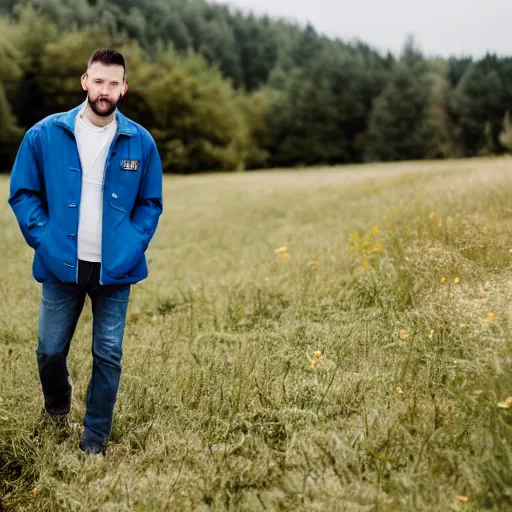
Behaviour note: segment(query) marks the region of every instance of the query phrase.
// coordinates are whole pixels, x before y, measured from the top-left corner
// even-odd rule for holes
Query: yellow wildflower
[[[443,226],[443,223],[441,219],[440,219],[437,224],[437,227],[440,228]]]
[[[319,266],[319,263],[316,261],[312,261],[314,260],[310,261],[309,260],[308,266],[313,270],[317,270]]]
[[[314,354],[315,358],[320,358],[322,354],[321,351],[316,351]]]
[[[403,329],[401,329],[399,333],[399,336],[401,340],[406,340],[408,337],[408,333]]]
[[[371,234],[374,235],[378,233],[379,231],[378,227],[377,226],[373,226],[371,230]]]
[[[489,312],[487,316],[488,323],[493,323],[495,320],[495,314],[491,312]]]
[[[461,503],[465,504],[466,503],[470,500],[469,499],[467,496],[457,496],[457,500]]]
[[[434,220],[436,217],[437,216],[435,212],[431,212],[429,215],[429,218],[432,220]]]
[[[350,236],[350,243],[354,245],[355,244],[359,241],[359,234],[357,232],[353,232]]]
[[[311,362],[311,366],[314,367],[316,366],[318,361],[316,360],[318,359],[312,359]]]
[[[441,284],[445,283],[447,280],[448,279],[444,276],[442,276],[440,280]]]
[[[400,394],[403,394],[404,392],[404,391],[401,387],[397,386],[396,388],[396,392]]]
[[[275,250],[275,253],[279,255],[282,259],[289,259],[290,257],[289,253],[288,252],[288,247],[287,249],[286,245]]]
[[[379,253],[382,249],[382,244],[381,242],[377,242],[371,249],[371,252],[374,253]]]
[[[455,277],[454,282],[456,284],[458,284],[460,281],[460,277],[456,276],[458,277]]]
[[[36,494],[37,492],[37,488],[35,488],[31,490],[31,492],[32,494]]]
[[[358,268],[362,271],[364,271],[368,270],[372,267],[367,263],[365,263]]]
[[[430,339],[432,339],[434,335],[434,329],[431,329],[428,336],[429,336]]]

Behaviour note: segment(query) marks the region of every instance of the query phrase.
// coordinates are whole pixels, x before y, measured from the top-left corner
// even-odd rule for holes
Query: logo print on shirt
[[[140,162],[139,160],[133,160],[121,159],[120,162],[121,168],[126,171],[130,171],[135,172],[139,170]]]

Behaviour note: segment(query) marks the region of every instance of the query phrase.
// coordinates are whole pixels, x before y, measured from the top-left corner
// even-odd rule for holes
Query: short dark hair
[[[94,62],[99,62],[105,65],[119,65],[123,67],[124,73],[123,77],[126,73],[126,65],[124,56],[120,53],[112,49],[104,48],[95,51],[90,58],[88,62],[88,69]]]

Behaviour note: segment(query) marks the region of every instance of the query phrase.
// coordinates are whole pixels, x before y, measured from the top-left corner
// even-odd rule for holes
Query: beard
[[[98,98],[94,103],[88,95],[88,103],[93,112],[97,115],[101,117],[109,117],[116,109],[118,105],[121,98],[120,98],[115,102],[104,98],[100,99]]]

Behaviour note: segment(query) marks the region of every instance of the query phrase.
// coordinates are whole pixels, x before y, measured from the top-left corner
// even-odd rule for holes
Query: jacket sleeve
[[[132,224],[137,231],[143,236],[144,242],[144,248],[146,249],[156,230],[159,218],[163,210],[162,193],[162,166],[160,157],[155,143],[153,140],[150,152],[139,189],[134,209],[132,215]]]
[[[28,244],[34,249],[38,248],[40,239],[46,230],[48,222],[48,215],[46,207],[45,191],[43,177],[43,173],[38,156],[40,153],[38,133],[30,129],[24,137],[15,160],[10,179],[10,196],[8,202],[13,210],[24,237]]]

